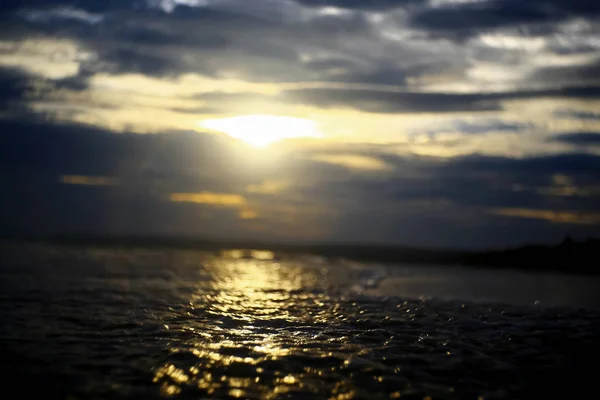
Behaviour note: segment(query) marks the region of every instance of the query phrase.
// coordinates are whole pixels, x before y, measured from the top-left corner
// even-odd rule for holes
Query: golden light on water
[[[195,387],[210,396],[222,396],[236,398],[246,398],[260,394],[261,398],[274,399],[290,391],[304,388],[306,371],[283,371],[271,374],[263,367],[274,362],[281,362],[312,340],[313,332],[280,333],[273,329],[283,321],[302,321],[306,316],[291,313],[290,305],[299,304],[310,299],[304,295],[297,295],[297,291],[309,284],[314,285],[321,273],[307,273],[299,267],[276,261],[276,254],[268,250],[232,249],[222,252],[220,259],[205,263],[206,272],[212,277],[209,286],[200,285],[201,289],[189,299],[190,312],[203,316],[197,320],[186,317],[184,323],[177,328],[171,327],[185,333],[189,340],[171,344],[170,352],[177,355],[175,361],[158,366],[154,372],[153,382],[159,386],[161,394],[166,397],[177,397],[187,388]],[[320,311],[326,319],[329,310],[319,308],[319,313],[313,316],[315,322],[320,321]],[[181,361],[192,357],[196,360],[191,365]],[[204,305],[201,313],[195,309],[195,305]]]
[[[213,291],[209,300],[212,306],[206,312],[219,316],[225,316],[250,322],[258,316],[263,319],[280,318],[289,318],[288,313],[279,308],[280,302],[288,300],[290,292],[301,287],[302,276],[296,269],[288,269],[284,275],[276,263],[272,265],[269,261],[273,259],[274,255],[272,251],[253,250],[243,253],[251,257],[250,259],[238,258],[226,263],[221,263],[215,271]]]
[[[205,128],[224,133],[232,137],[255,147],[265,147],[269,145],[286,139],[301,138],[315,138],[323,136],[317,126],[316,122],[308,119],[285,116],[261,115],[247,115],[227,118],[205,120],[199,124]]]

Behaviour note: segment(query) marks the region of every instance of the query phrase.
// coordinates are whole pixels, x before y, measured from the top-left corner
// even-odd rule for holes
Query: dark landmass
[[[86,246],[164,248],[193,249],[220,252],[231,249],[250,250],[272,250],[279,259],[290,255],[307,254],[334,259],[345,259],[368,262],[390,263],[435,264],[508,268],[536,271],[548,270],[572,273],[600,273],[600,239],[589,238],[584,241],[574,241],[568,237],[560,243],[552,246],[534,245],[494,250],[478,251],[468,251],[429,249],[386,245],[356,244],[292,244],[235,240],[216,240],[192,238],[152,237],[118,237],[83,235],[75,236],[29,237],[1,237],[2,242],[32,242],[65,245]],[[246,256],[251,256],[248,251]]]
[[[466,265],[480,265],[504,267],[509,266],[521,269],[534,270],[551,270],[568,272],[591,273],[600,273],[600,240],[592,238],[579,242],[566,238],[562,243],[552,246],[546,246],[534,245],[502,250],[466,253],[458,256],[456,260]]]

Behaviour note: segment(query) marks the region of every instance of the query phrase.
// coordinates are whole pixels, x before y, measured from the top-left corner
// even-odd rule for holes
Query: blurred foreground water
[[[571,398],[598,393],[595,374],[600,354],[600,281],[598,277],[440,266],[387,266],[327,260],[306,255],[278,260],[270,252],[258,251],[246,254],[234,251],[221,254],[183,250],[53,247],[41,245],[3,245],[0,254],[0,377],[5,393],[65,399],[124,398],[200,398],[337,399],[369,398],[436,399],[498,399]]]

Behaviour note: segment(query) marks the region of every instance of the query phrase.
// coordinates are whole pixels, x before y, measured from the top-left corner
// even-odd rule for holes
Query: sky
[[[600,3],[593,0],[100,0],[2,0],[0,10],[0,233],[182,236],[279,241],[387,243],[415,246],[476,248],[559,242],[566,234],[579,238],[600,235]]]

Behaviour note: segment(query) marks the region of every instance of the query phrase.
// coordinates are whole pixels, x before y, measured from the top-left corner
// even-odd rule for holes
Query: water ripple
[[[513,399],[563,395],[569,397],[586,393],[596,387],[589,366],[596,363],[600,354],[600,325],[597,312],[583,309],[544,308],[375,296],[356,289],[365,278],[370,286],[374,275],[342,267],[327,266],[325,261],[274,260],[260,252],[260,257],[234,257],[186,251],[171,251],[37,248],[35,252],[14,254],[2,259],[0,274],[1,357],[0,376],[23,394],[41,389],[46,397],[69,398],[318,398]],[[384,279],[377,269],[377,279]]]

